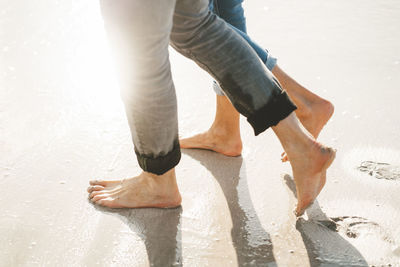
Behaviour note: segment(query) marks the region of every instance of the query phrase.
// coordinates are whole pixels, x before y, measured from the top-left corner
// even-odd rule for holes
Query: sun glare
[[[75,56],[73,65],[77,69],[73,72],[78,75],[77,81],[82,92],[93,100],[92,104],[103,110],[105,108],[113,110],[122,108],[122,103],[120,99],[119,86],[117,81],[114,63],[111,57],[109,48],[98,3],[89,1],[84,20],[85,24],[84,30],[82,30]]]

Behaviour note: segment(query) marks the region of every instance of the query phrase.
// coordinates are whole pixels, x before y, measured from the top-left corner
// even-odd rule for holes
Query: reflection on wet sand
[[[112,209],[94,205],[100,211],[106,212],[117,216],[128,225],[130,229],[136,233],[141,239],[145,245],[150,266],[182,266],[182,247],[181,224],[182,207],[170,209],[142,208],[144,209]]]
[[[213,152],[202,150],[188,150],[184,149],[182,152],[198,161],[210,171],[213,176],[218,182],[222,189],[228,205],[232,219],[233,227],[231,231],[233,245],[236,251],[238,266],[276,266],[275,259],[273,253],[273,245],[269,234],[263,228],[252,204],[244,171],[245,165],[242,157],[227,157]]]
[[[356,248],[337,233],[337,226],[335,222],[325,215],[325,214],[320,207],[316,199],[314,203],[306,212],[309,219],[299,218],[296,223],[296,229],[301,233],[308,255],[310,266],[368,266],[368,264],[362,255]],[[287,185],[296,197],[296,188],[293,180],[289,175],[285,175],[284,178]]]

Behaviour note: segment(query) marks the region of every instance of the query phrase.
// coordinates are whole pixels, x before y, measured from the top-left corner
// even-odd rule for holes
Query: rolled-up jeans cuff
[[[161,175],[173,168],[178,164],[181,158],[181,154],[179,142],[180,141],[176,140],[172,150],[166,154],[161,156],[157,156],[140,154],[135,147],[135,151],[139,165],[144,171],[152,173],[157,175]]]
[[[254,130],[256,136],[258,135],[270,127],[278,124],[282,120],[289,116],[293,111],[297,109],[295,105],[290,99],[285,91],[282,91],[279,95],[275,96],[268,104],[257,110],[251,115],[247,117],[247,121],[250,123]]]
[[[273,57],[268,51],[269,50],[265,50],[267,51],[267,59],[265,63],[264,61],[264,63],[268,69],[269,70],[272,72],[272,69],[276,66],[277,62],[277,58]]]
[[[218,95],[223,96],[225,95],[222,89],[216,81],[214,79],[213,84],[213,86],[212,84],[214,92]]]

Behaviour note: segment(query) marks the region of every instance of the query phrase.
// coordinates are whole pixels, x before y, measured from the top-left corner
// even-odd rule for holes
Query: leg
[[[323,127],[331,117],[334,111],[333,105],[328,101],[311,92],[296,81],[287,74],[277,65],[273,68],[272,72],[277,78],[280,82],[283,88],[285,88],[288,93],[290,97],[297,106],[296,114],[299,119],[306,129],[316,138],[318,137]]]
[[[242,141],[240,135],[240,124],[239,120],[240,116],[238,112],[234,109],[228,98],[224,94],[222,90],[214,80],[213,86],[216,93],[216,113],[214,121],[209,130],[203,133],[187,138],[181,139],[180,142],[181,148],[196,148],[212,150],[227,156],[240,156],[242,149]],[[232,29],[236,30],[240,34],[246,31],[246,23],[242,6],[243,0],[210,0],[210,9],[232,26]],[[265,63],[268,55],[263,51],[255,51]],[[269,64],[273,63],[274,59],[270,59]]]
[[[296,107],[290,100],[277,80],[261,61],[251,47],[244,41],[242,37],[214,14],[209,12],[206,0],[190,1],[182,0],[177,2],[174,17],[174,23],[171,35],[171,45],[182,54],[192,59],[200,66],[211,74],[219,83],[236,110],[246,117],[257,135],[289,115]]]
[[[303,214],[307,207],[311,205],[321,191],[326,182],[326,172],[333,161],[335,157],[336,151],[317,142],[315,140],[301,125],[294,114],[291,114],[290,116],[280,122],[273,129],[280,141],[290,160],[294,179],[296,185],[298,202],[295,213],[298,217]]]
[[[298,190],[298,204],[296,212],[299,216],[312,203],[321,190],[325,182],[326,170],[332,162],[335,156],[335,151],[320,144],[306,131],[298,121],[296,116],[292,111],[296,109],[274,77],[257,57],[256,53],[246,43],[241,37],[213,14],[207,12],[207,2],[203,1],[193,2],[178,1],[174,17],[174,25],[171,36],[172,45],[181,53],[194,60],[217,79],[229,99],[237,111],[246,117],[257,135],[272,126],[282,145],[287,152],[291,162],[294,177]]]
[[[333,111],[333,105],[328,101],[318,96],[305,88],[293,79],[280,68],[276,63],[276,58],[272,57],[268,51],[264,49],[249,37],[246,32],[246,22],[242,5],[243,0],[215,0],[214,4],[217,14],[226,21],[248,42],[268,68],[277,78],[298,108],[295,113],[307,130],[316,138],[317,138],[322,128],[332,115]]]
[[[322,129],[331,117],[334,111],[334,106],[328,101],[322,98],[308,90],[293,79],[287,74],[277,65],[273,68],[273,73],[278,79],[284,88],[287,88],[287,92],[293,101],[298,107],[296,114],[300,121],[307,130],[317,139]],[[282,156],[282,161],[285,162],[289,160],[284,151],[281,156]]]
[[[246,27],[244,13],[242,6],[243,0],[214,0],[211,6],[216,14],[218,15],[231,25],[252,47],[260,58],[277,78],[290,97],[297,106],[296,114],[307,130],[316,138],[333,113],[333,105],[328,101],[311,92],[299,84],[276,65],[276,59],[271,57],[269,53],[250,39],[246,32]],[[197,148],[208,149],[230,156],[238,156],[241,152],[242,142],[240,138],[239,115],[235,110],[230,113],[225,111],[232,110],[230,102],[225,99],[223,91],[219,88],[218,84],[214,83],[214,89],[217,94],[217,110],[214,122],[208,131],[188,138],[181,139],[180,143],[182,148]],[[283,156],[283,161],[287,160],[287,156]],[[230,132],[235,133],[230,136]]]
[[[216,97],[216,112],[214,121],[209,130],[203,133],[198,134],[192,137],[181,139],[180,144],[181,148],[195,148],[211,150],[228,156],[240,156],[242,149],[242,143],[240,133],[240,123],[239,121],[240,115],[232,105],[226,96],[218,95]]]
[[[180,153],[178,138],[177,111],[175,91],[171,76],[168,54],[169,35],[172,27],[172,18],[176,0],[153,0],[141,1],[121,0],[117,2],[110,0],[101,0],[101,6],[107,32],[119,68],[121,95],[124,102],[138,161],[143,173],[136,177],[117,181],[91,181],[88,190],[91,200],[97,204],[117,208],[127,207],[131,208],[142,207],[174,207],[180,205],[181,200],[176,181],[174,167],[179,163]]]
[[[204,132],[191,137],[180,139],[181,148],[189,149],[194,148],[211,150],[229,156],[240,156],[242,149],[242,142],[240,136],[240,130],[239,113],[233,107],[231,103],[226,96],[217,93],[216,98],[216,112],[214,121],[210,128]],[[332,103],[322,98],[308,90],[289,76],[276,64],[272,71],[297,107],[296,114],[303,125],[316,139],[323,128],[331,117],[334,111],[334,107]],[[287,158],[283,152],[282,157],[282,161],[287,161]]]

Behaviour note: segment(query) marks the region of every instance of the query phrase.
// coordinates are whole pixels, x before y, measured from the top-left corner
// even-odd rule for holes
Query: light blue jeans
[[[270,54],[267,49],[263,48],[252,40],[247,34],[246,19],[244,15],[244,10],[242,6],[243,0],[209,0],[209,9],[229,24],[235,31],[241,35],[254,50],[262,61],[271,72],[277,63],[277,59]],[[218,83],[214,81],[213,86],[214,91],[219,95],[224,95],[222,90]]]
[[[210,11],[208,0],[100,0],[105,27],[115,59],[120,82],[121,94],[125,108],[139,165],[145,171],[160,175],[177,165],[181,156],[178,137],[177,104],[175,90],[171,75],[168,49],[169,43],[180,53],[193,60],[217,80],[225,94],[240,113],[245,116],[257,135],[285,118],[296,109],[276,79],[242,37],[225,22]]]

